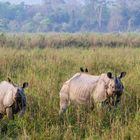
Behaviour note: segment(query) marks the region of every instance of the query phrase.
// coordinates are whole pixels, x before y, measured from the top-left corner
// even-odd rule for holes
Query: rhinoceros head
[[[14,114],[19,113],[19,116],[21,116],[25,113],[26,105],[26,98],[24,90],[27,86],[28,88],[28,82],[24,82],[22,86],[23,87],[21,87],[16,84],[9,78],[8,77],[8,81],[18,90],[15,91],[17,91],[15,95],[13,107],[13,112]]]
[[[126,75],[126,72],[120,72],[122,73],[118,76],[113,76],[111,72],[109,72],[108,71],[107,76],[109,79],[108,87],[107,88],[107,92],[108,96],[117,96],[117,98],[115,104],[117,104],[120,100],[120,98],[123,92],[124,87],[122,81],[121,83],[121,79]]]

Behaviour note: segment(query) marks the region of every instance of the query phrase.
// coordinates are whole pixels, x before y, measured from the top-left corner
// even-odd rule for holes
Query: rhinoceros
[[[118,76],[112,76],[114,75],[110,72],[99,75],[89,75],[91,74],[80,72],[82,73],[76,73],[74,76],[64,83],[60,91],[60,110],[59,112],[60,114],[66,111],[67,108],[71,101],[72,102],[80,104],[86,104],[88,105],[92,103],[103,103],[112,98],[116,97],[115,104],[113,101],[111,104],[117,105],[123,92],[124,87],[121,81],[121,80],[126,74],[126,72],[120,72],[122,73]]]
[[[1,119],[5,113],[9,119],[13,119],[14,118],[14,114],[20,113],[19,114],[19,116],[23,116],[24,112],[25,114],[26,104],[26,97],[24,91],[25,88],[28,87],[28,82],[24,82],[22,87],[20,87],[12,82],[9,78],[8,81],[2,81],[0,84],[0,115]]]

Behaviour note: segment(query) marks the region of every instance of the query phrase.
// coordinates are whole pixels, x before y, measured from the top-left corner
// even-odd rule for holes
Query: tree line
[[[3,32],[134,32],[138,32],[140,29],[140,21],[139,23],[140,15],[140,1],[138,0],[132,1],[134,0],[43,0],[43,3],[39,5],[28,5],[23,2],[19,4],[12,4],[8,2],[0,2],[0,31]]]

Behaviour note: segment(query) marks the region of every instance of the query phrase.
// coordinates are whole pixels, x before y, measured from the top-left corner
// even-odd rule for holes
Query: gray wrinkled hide
[[[0,114],[5,115],[3,114],[7,114],[7,117],[11,119],[13,118],[13,114],[19,113],[20,117],[21,116],[24,114],[26,107],[26,98],[24,94],[23,89],[10,83],[6,81],[4,81],[0,83]],[[18,106],[19,104],[20,101],[20,107]],[[21,100],[18,100],[19,99]]]
[[[99,103],[104,102],[107,98],[107,94],[106,92],[108,91],[109,96],[113,96],[114,93],[110,90],[113,90],[109,88],[107,90],[107,86],[112,84],[115,81],[112,79],[108,78],[107,74],[102,74],[98,76],[91,75],[86,73],[76,73],[73,77],[64,83],[61,89],[60,94],[60,114],[65,111],[66,111],[68,105],[72,102],[80,104],[89,104],[94,102],[95,103]],[[123,88],[120,88],[121,92],[123,91]]]

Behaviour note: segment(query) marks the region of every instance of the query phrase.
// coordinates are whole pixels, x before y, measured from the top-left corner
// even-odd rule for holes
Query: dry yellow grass
[[[140,45],[140,37],[138,33],[137,34],[127,33],[108,33],[104,34],[94,33],[72,33],[74,34],[66,33],[47,33],[49,34],[41,33],[32,34],[30,33],[27,34],[23,33],[17,34],[1,33],[0,36],[0,46],[3,47],[30,48],[48,48],[53,47],[53,48],[72,47],[74,46],[79,47],[86,47],[84,48],[90,47],[94,48],[99,47],[105,47],[103,46],[112,47],[139,47]]]

